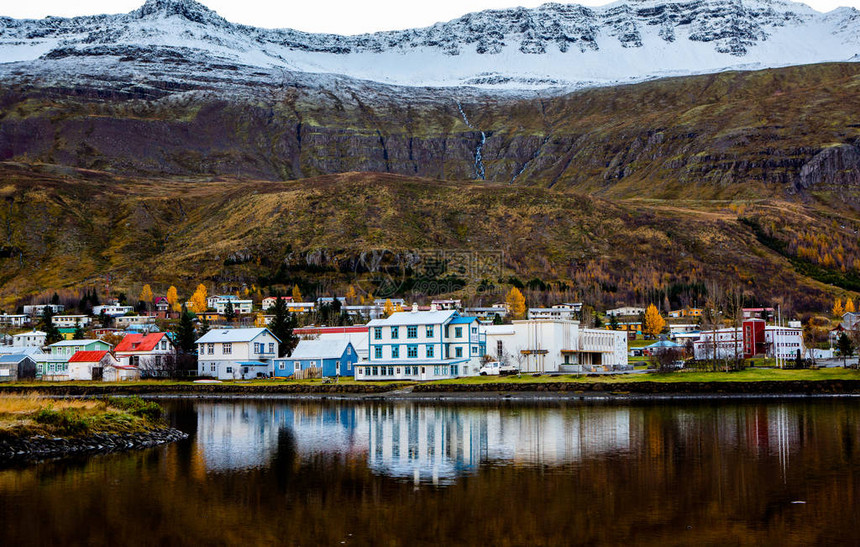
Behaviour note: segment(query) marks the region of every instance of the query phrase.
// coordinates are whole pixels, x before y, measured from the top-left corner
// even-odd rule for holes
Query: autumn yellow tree
[[[842,304],[841,299],[837,298],[834,302],[832,309],[832,314],[837,317],[841,317],[845,312],[845,310]]]
[[[505,298],[510,312],[514,319],[520,319],[525,316],[526,308],[525,299],[520,290],[513,286]]]
[[[168,303],[170,308],[173,312],[177,312],[181,311],[181,305],[179,302],[178,294],[177,290],[175,286],[170,286],[167,292],[166,297]]]
[[[139,301],[144,302],[148,311],[150,308],[150,306],[153,299],[153,292],[149,284],[145,284],[143,287],[141,292],[139,296]]]
[[[204,284],[200,284],[195,291],[191,298],[192,308],[195,313],[201,313],[207,310],[207,298],[208,292]]]
[[[395,307],[395,311],[398,312],[403,312],[404,310],[403,305],[400,303],[398,303]]]
[[[387,318],[388,317],[395,311],[394,305],[392,303],[390,299],[386,299],[386,300],[383,307],[383,316]]]
[[[853,313],[856,311],[855,304],[852,298],[848,297],[846,300],[844,308],[844,312],[849,313]]]
[[[347,290],[345,296],[347,302],[351,304],[355,302],[356,296],[356,292],[353,286],[351,285],[350,285]]]
[[[654,304],[650,304],[646,310],[645,315],[644,324],[643,326],[645,334],[655,337],[661,334],[666,323],[662,317]]]
[[[294,285],[293,289],[292,290],[292,296],[293,302],[303,302],[303,298],[300,290],[298,286],[299,285]]]

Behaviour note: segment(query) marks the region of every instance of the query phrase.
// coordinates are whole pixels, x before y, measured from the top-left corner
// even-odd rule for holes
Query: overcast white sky
[[[426,1],[386,0],[202,0],[204,4],[232,22],[268,28],[290,28],[312,32],[325,32],[341,34],[351,34],[428,26],[436,22],[450,20],[470,12],[493,8],[508,8],[518,6],[535,7],[548,0],[432,0]],[[0,15],[18,18],[41,18],[49,15],[69,17],[70,16],[128,12],[143,4],[145,0],[30,0],[22,2],[4,0],[0,5]],[[829,11],[840,6],[852,6],[860,8],[860,0],[807,0],[807,4],[820,11]],[[576,3],[593,6],[606,4],[609,0],[582,0]]]

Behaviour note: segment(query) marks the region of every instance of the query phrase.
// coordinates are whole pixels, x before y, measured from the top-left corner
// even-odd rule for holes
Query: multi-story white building
[[[637,316],[645,313],[645,309],[640,307],[622,307],[618,308],[612,309],[606,311],[606,316]]]
[[[91,318],[86,315],[57,315],[52,318],[53,325],[59,328],[64,328],[75,327],[79,325],[83,327],[87,326],[91,321]]]
[[[20,314],[2,314],[0,317],[0,325],[6,326],[19,327],[23,327],[30,319],[30,315]]]
[[[576,313],[573,309],[552,307],[553,308],[528,308],[527,319],[532,320],[540,320],[551,319],[571,321],[576,319]]]
[[[713,331],[703,331],[698,341],[694,342],[694,351],[696,359],[718,359],[751,358],[757,355],[764,355],[769,358],[795,359],[798,355],[803,356],[806,352],[803,342],[802,329],[769,325],[765,325],[763,320],[745,320],[741,328],[726,328]]]
[[[112,317],[117,317],[125,315],[125,314],[133,311],[133,306],[124,306],[116,304],[106,304],[106,305],[93,306],[93,315],[98,316],[104,312],[105,315]]]
[[[12,346],[20,348],[25,347],[38,347],[40,348],[44,346],[46,342],[47,334],[42,331],[35,330],[12,335]]]
[[[600,369],[622,369],[628,366],[626,333],[619,331],[581,328],[579,322],[553,319],[515,321],[509,325],[485,326],[488,355],[507,364],[517,365],[521,372],[579,372]]]
[[[275,306],[276,303],[279,299],[284,301],[287,305],[293,300],[291,296],[281,296],[279,297],[271,296],[262,299],[261,306],[262,311],[266,312]]]
[[[271,360],[277,357],[279,340],[266,328],[242,328],[238,329],[213,329],[197,340],[198,354],[198,375],[209,376],[221,379],[243,379],[268,376]]]
[[[217,313],[224,314],[226,311],[228,303],[232,303],[233,310],[235,314],[251,314],[253,307],[253,300],[249,299],[240,299],[234,295],[220,295],[216,296],[211,296],[207,298],[207,307],[216,311]]]
[[[431,311],[418,311],[417,305],[413,305],[412,311],[394,313],[390,317],[369,322],[369,357],[367,362],[360,362],[356,367],[356,380],[402,379],[415,380],[427,380],[477,375],[480,363],[486,351],[485,336],[479,331],[479,323],[475,317],[463,317],[455,310],[438,310],[431,306]]]
[[[125,328],[131,326],[156,325],[156,316],[134,315],[123,315],[115,318],[114,323],[117,328]]]
[[[43,316],[45,308],[51,308],[53,314],[57,314],[64,311],[64,305],[56,304],[43,304],[39,305],[29,305],[23,306],[23,310],[24,315],[31,316]]]

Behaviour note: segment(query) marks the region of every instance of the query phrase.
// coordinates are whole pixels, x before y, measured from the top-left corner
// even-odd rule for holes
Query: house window
[[[473,335],[474,334],[477,334],[478,330],[477,327],[472,327],[471,331]]]
[[[408,339],[412,339],[417,338],[417,326],[408,326],[407,329],[407,337]]]
[[[497,340],[497,356],[501,359],[504,350],[503,349],[503,343],[500,339],[498,342]]]
[[[399,327],[391,327],[391,338],[394,339],[398,339],[399,337]]]
[[[209,343],[208,346],[208,353],[209,355],[213,355],[215,350],[215,344],[213,343]]]
[[[285,363],[281,362],[280,364],[279,362],[279,370],[285,370]]]
[[[430,345],[429,345],[427,346],[426,347],[426,357],[429,358],[434,358],[434,346]]]
[[[462,347],[456,347],[455,350],[455,356],[459,358],[460,357],[462,357],[463,350]]]
[[[428,325],[427,327],[426,325],[426,337],[428,338],[432,338],[434,334],[434,328],[432,325]]]
[[[458,338],[462,338],[463,332],[461,331],[463,331],[462,327],[455,327],[455,337]]]
[[[210,367],[211,372],[215,372],[216,368],[215,364],[212,364]]]
[[[223,354],[231,354],[232,352],[232,344],[230,343],[223,343]],[[230,372],[229,369],[228,372]]]
[[[377,359],[382,359],[382,347],[380,346],[375,346],[374,351],[374,358]]]
[[[260,344],[255,342],[253,352],[256,353],[261,353],[260,349],[259,348]]]
[[[399,358],[399,346],[392,346],[392,358],[397,359],[395,358]]]
[[[268,353],[273,354],[274,354],[274,348],[275,344],[273,343],[269,343],[268,348]]]
[[[417,358],[418,356],[418,347],[414,345],[411,345],[407,347],[407,357],[410,358]]]
[[[227,367],[226,369],[226,373],[229,374],[233,373],[232,372],[232,367]]]
[[[294,365],[294,370],[296,371],[300,371],[301,369],[301,365],[300,361],[296,361]]]
[[[374,330],[374,339],[377,340],[381,340],[382,338],[382,327],[375,327]]]
[[[473,346],[472,349],[472,354],[475,355],[478,353],[478,349],[480,349],[476,346]]]

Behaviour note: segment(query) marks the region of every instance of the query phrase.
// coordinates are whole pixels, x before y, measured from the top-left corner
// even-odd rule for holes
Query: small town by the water
[[[88,288],[75,297],[54,295],[47,301],[19,306],[18,313],[0,315],[4,341],[0,349],[0,382],[131,382],[160,379],[209,382],[318,380],[322,382],[427,381],[487,376],[683,374],[688,371],[738,371],[753,367],[760,369],[818,369],[822,367],[856,367],[855,349],[860,339],[860,316],[851,297],[835,300],[832,309],[794,317],[775,307],[745,307],[740,300],[665,310],[653,304],[598,310],[581,302],[560,302],[544,307],[528,307],[522,291],[513,286],[503,300],[482,306],[467,306],[459,299],[426,299],[422,302],[357,296],[352,285],[346,295],[303,299],[297,285],[288,296],[266,296],[245,287],[234,294],[208,294],[208,288],[201,283],[187,301],[180,301],[175,286],[159,296],[146,284],[137,297],[101,295]]]

